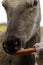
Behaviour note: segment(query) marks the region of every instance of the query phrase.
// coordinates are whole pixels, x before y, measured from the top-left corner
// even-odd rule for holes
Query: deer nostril
[[[3,44],[4,51],[10,54],[11,53],[12,53],[16,52],[19,48],[20,44],[18,39],[15,40],[11,39],[10,40],[4,41]]]

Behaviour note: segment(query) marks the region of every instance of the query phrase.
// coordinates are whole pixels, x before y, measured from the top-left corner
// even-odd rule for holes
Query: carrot
[[[27,49],[19,50],[15,53],[14,53],[10,55],[21,55],[30,54],[37,51],[36,50],[35,48],[29,48]]]

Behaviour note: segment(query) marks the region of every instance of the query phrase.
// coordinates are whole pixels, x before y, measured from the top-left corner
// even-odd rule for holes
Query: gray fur
[[[41,17],[40,12],[40,5],[39,0],[37,0],[37,5],[36,6],[32,5],[34,4],[34,0],[3,0],[3,5],[5,8],[7,15],[7,20],[8,18],[7,23],[7,29],[5,35],[4,40],[8,38],[7,37],[11,36],[11,35],[16,37],[19,38],[20,38],[21,48],[21,49],[24,48],[32,47],[33,45],[34,44],[38,42],[40,42],[40,21]],[[10,56],[6,54],[5,53],[3,57],[2,55],[1,65],[15,65],[13,64],[18,65],[25,65],[23,64],[28,65],[34,65],[35,61],[35,59],[34,55],[31,54],[29,55],[15,56]],[[23,45],[24,45],[24,46],[23,47]]]

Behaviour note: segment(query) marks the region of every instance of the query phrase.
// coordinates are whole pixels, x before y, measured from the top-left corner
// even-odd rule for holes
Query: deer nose
[[[16,52],[19,48],[20,44],[19,39],[15,38],[10,38],[8,39],[3,42],[3,48],[6,53],[10,54]]]

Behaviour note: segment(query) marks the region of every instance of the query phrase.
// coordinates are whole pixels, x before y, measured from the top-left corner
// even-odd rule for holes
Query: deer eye
[[[38,2],[38,0],[34,0],[34,4],[32,5],[37,6]]]

